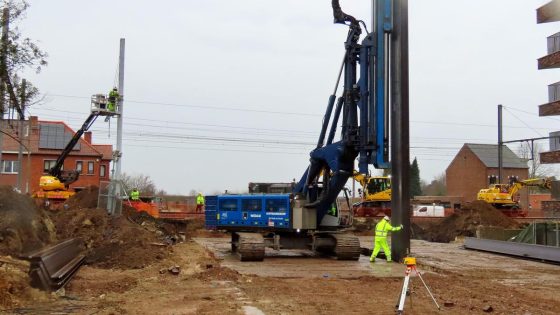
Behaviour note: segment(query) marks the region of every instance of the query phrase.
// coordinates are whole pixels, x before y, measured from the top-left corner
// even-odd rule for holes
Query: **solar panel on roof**
[[[53,149],[60,150],[64,149],[69,142],[74,134],[65,130],[65,126],[61,124],[49,123],[41,123],[40,126],[39,149]],[[74,146],[73,150],[80,150],[80,144],[79,142]]]

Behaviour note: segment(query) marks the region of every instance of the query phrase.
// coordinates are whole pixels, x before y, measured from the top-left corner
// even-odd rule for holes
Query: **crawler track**
[[[336,240],[336,244],[334,250],[334,256],[339,260],[359,260],[361,252],[360,244],[359,239],[357,236],[345,234],[330,234]]]
[[[263,261],[265,253],[265,248],[264,239],[262,235],[257,233],[235,233],[232,240],[232,250],[237,254],[241,261]]]

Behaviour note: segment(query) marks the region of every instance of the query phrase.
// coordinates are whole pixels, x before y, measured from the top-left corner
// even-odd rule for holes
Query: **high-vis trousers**
[[[391,250],[387,242],[387,237],[375,237],[374,242],[374,249],[372,254],[370,258],[370,261],[374,261],[380,250],[381,249],[383,249],[383,253],[384,252],[388,262],[392,261],[391,256]]]

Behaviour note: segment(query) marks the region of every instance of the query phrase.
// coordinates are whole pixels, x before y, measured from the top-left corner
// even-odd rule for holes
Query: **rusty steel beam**
[[[560,100],[558,101],[557,101],[545,104],[539,106],[539,116],[543,117],[546,116],[553,116],[560,115]]]
[[[544,164],[551,164],[560,163],[560,151],[554,151],[550,152],[546,152],[540,153],[540,162]]]
[[[64,241],[52,246],[24,255],[22,258],[30,261],[30,266],[29,275],[31,279],[31,285],[36,288],[47,291],[55,291],[65,286],[72,278],[84,262],[86,257],[83,253],[83,239],[75,238]]]
[[[537,9],[537,23],[542,23],[555,22],[560,21],[560,1],[558,0],[554,0]]]
[[[559,68],[560,66],[560,51],[558,51],[538,59],[538,68],[539,70],[550,69]]]

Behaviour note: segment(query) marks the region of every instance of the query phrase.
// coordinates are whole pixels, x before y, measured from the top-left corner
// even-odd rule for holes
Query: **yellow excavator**
[[[390,203],[391,205],[391,179],[387,176],[370,176],[362,174],[354,170],[353,178],[360,183],[362,187],[361,196],[362,200],[352,206],[354,217],[373,217],[387,215],[391,215]]]
[[[481,200],[486,202],[499,209],[515,210],[520,209],[519,202],[519,198],[517,194],[519,190],[525,187],[537,187],[550,190],[552,178],[535,178],[518,181],[514,179],[508,184],[491,184],[488,188],[480,190],[477,195],[477,200]]]

